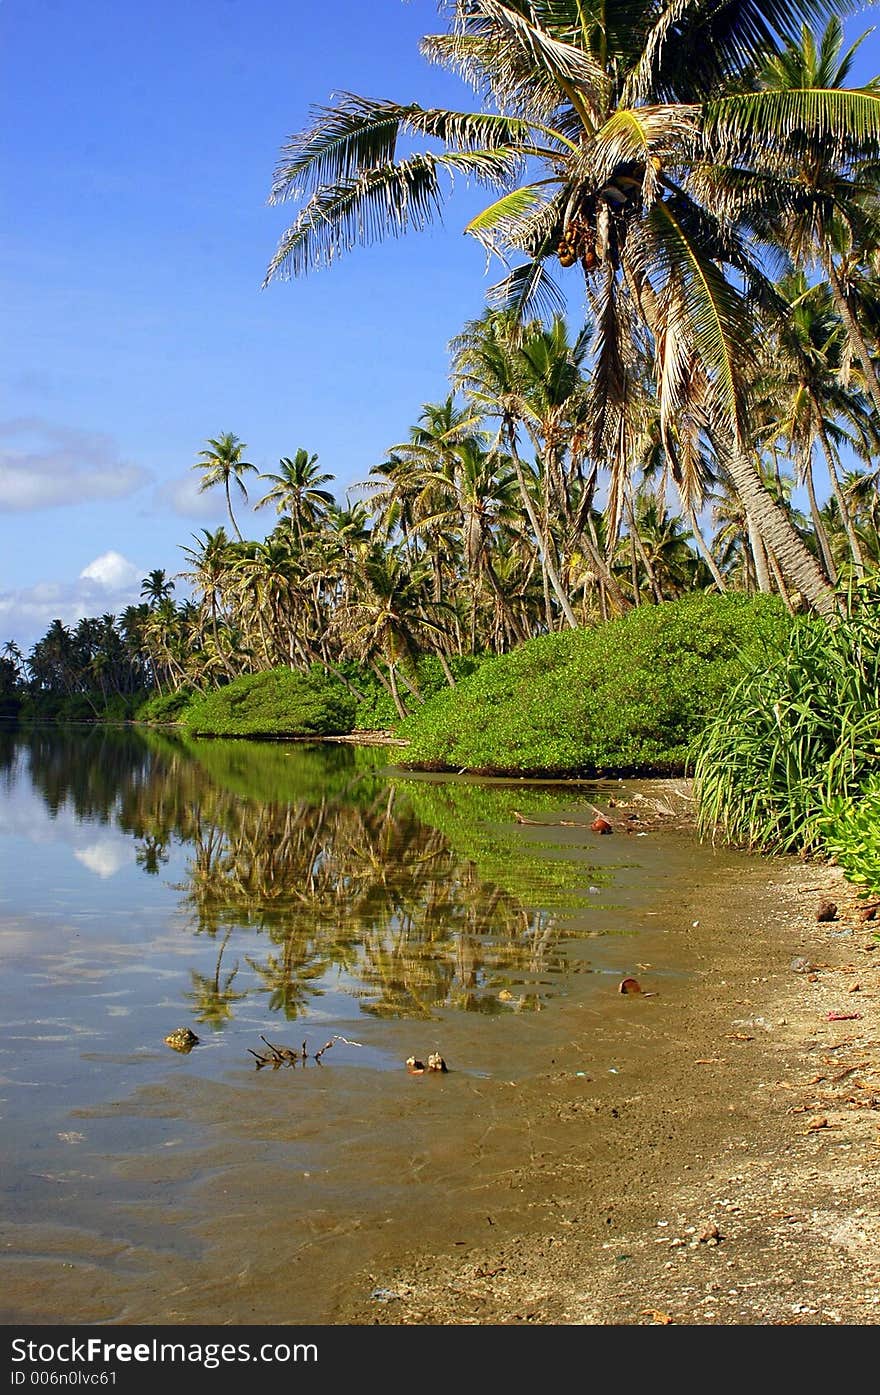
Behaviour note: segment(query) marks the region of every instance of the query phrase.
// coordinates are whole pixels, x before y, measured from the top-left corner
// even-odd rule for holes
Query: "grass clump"
[[[852,596],[847,617],[831,624],[815,617],[798,617],[784,642],[778,643],[732,689],[702,733],[693,776],[701,831],[719,835],[731,844],[782,852],[834,852],[842,866],[850,843],[854,852],[864,833],[864,812],[851,806],[877,768],[880,751],[880,620],[876,582]],[[874,837],[874,856],[880,866],[880,833]]]
[[[185,710],[182,718],[185,728],[194,735],[242,737],[263,737],[320,736],[346,734],[352,730],[357,701],[338,680],[316,665],[304,673],[282,667],[244,676],[221,688],[194,699]]]
[[[422,769],[464,769],[474,773],[556,775],[647,772],[676,775],[686,768],[695,737],[728,688],[742,676],[750,653],[759,652],[787,630],[788,615],[777,598],[698,595],[656,606],[643,607],[601,627],[544,636],[487,663],[455,688],[439,693],[397,728],[410,744],[400,763]]]

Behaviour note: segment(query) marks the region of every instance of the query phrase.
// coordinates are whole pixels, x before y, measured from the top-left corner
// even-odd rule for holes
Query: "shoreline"
[[[548,1143],[537,1172],[517,1174],[510,1184],[525,1195],[512,1227],[491,1246],[485,1234],[465,1236],[457,1252],[389,1254],[383,1268],[373,1268],[354,1288],[380,1287],[395,1299],[381,1306],[350,1295],[334,1321],[352,1324],[433,1325],[875,1325],[880,1319],[880,1204],[875,1183],[880,1141],[880,938],[859,918],[860,900],[834,865],[761,859],[754,886],[742,888],[756,936],[738,959],[734,943],[721,970],[708,963],[702,974],[707,1009],[681,1025],[691,1058],[686,1064],[670,1056],[670,1100],[658,1103],[646,1090],[650,1072],[617,1111],[631,1131],[621,1130],[620,1178],[596,1196],[590,1125],[573,1114],[570,1074],[555,1072],[538,1083],[545,1102],[537,1120]],[[837,903],[835,920],[816,919],[823,898]]]

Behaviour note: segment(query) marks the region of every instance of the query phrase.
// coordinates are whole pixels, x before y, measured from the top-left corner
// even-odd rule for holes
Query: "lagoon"
[[[560,1129],[593,1159],[592,1184],[608,1200],[622,1181],[616,1105],[660,1071],[671,1081],[722,913],[717,890],[754,878],[754,860],[702,845],[674,819],[660,829],[636,815],[681,792],[653,782],[551,783],[418,776],[395,767],[393,749],[334,744],[192,741],[171,733],[86,727],[21,730],[0,736],[0,1087],[4,1160],[1,1187],[3,1323],[334,1323],[384,1297],[375,1277],[390,1258],[418,1247],[468,1246],[491,1224],[496,1235],[521,1224],[523,1211],[548,1202],[527,1184]],[[633,1141],[632,1166],[648,1178],[658,1145],[644,1119]],[[404,1062],[441,1052],[449,1073],[412,1076]],[[306,1055],[294,1064],[259,1066],[268,1041]],[[615,835],[599,838],[588,827],[598,806],[612,815]],[[562,1083],[568,1103],[546,1118],[547,1080]],[[634,1001],[617,992],[620,979],[635,973],[649,993]],[[189,1053],[164,1044],[178,1026],[200,1039]]]

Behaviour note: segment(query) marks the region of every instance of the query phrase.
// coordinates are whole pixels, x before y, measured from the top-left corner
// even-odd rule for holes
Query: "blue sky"
[[[408,431],[423,402],[446,395],[447,342],[482,306],[498,266],[487,275],[484,252],[461,231],[482,197],[463,188],[449,203],[445,226],[350,254],[329,272],[260,289],[266,265],[293,211],[266,202],[282,141],[308,122],[309,108],[344,90],[438,104],[465,104],[464,89],[418,55],[420,35],[443,27],[434,0],[342,0],[325,7],[270,0],[181,0],[5,0],[0,4],[2,257],[0,279],[5,322],[0,351],[0,636],[28,648],[56,616],[71,624],[81,615],[116,611],[138,596],[141,578],[155,566],[177,573],[193,532],[225,522],[222,493],[199,494],[193,463],[207,438],[230,430],[248,444],[247,458],[266,472],[301,446],[317,454],[341,498]],[[858,77],[880,71],[880,50],[875,35],[863,46]],[[244,534],[263,537],[273,516],[238,510]],[[572,278],[570,316],[577,320],[582,292]],[[262,484],[249,476],[250,499],[258,499]]]

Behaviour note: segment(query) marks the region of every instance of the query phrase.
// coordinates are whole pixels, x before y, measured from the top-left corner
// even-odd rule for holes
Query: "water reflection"
[[[440,785],[390,778],[384,769],[389,754],[369,748],[207,742],[119,729],[35,730],[0,737],[0,770],[9,797],[28,784],[38,791],[50,823],[72,819],[88,828],[88,840],[73,856],[107,882],[128,865],[147,888],[157,884],[176,893],[176,921],[195,944],[213,943],[210,959],[200,954],[182,996],[196,1022],[222,1029],[248,999],[291,1021],[332,993],[356,1000],[361,1011],[380,1017],[430,1018],[441,1009],[490,1012],[540,1008],[565,967],[564,928],[559,912],[572,902],[571,884],[600,878],[580,859],[573,879],[571,858],[527,857],[513,834],[513,806],[531,813],[551,797],[539,790]],[[134,853],[128,858],[117,840],[121,833]]]

